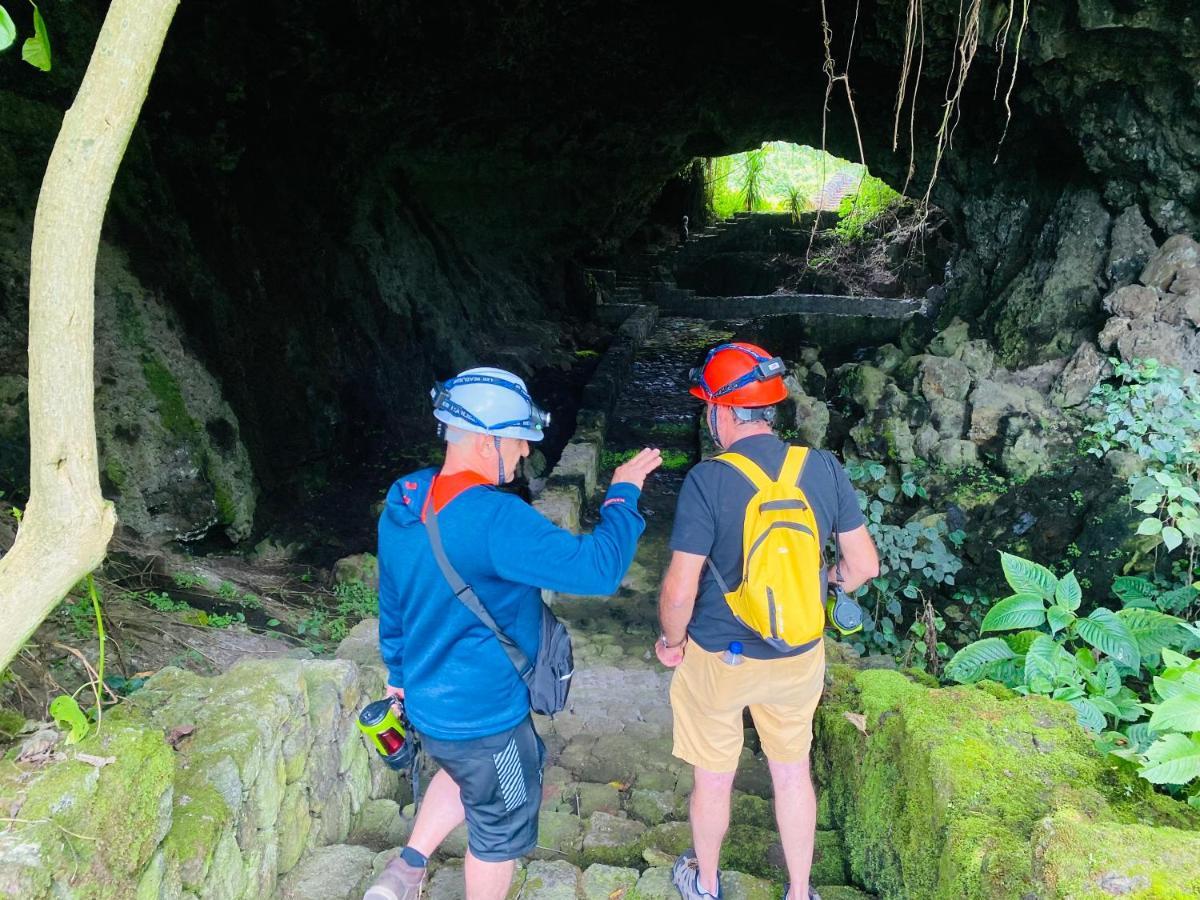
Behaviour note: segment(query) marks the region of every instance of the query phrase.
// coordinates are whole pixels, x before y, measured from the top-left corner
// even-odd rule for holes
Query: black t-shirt
[[[670,544],[672,550],[708,556],[732,591],[741,582],[744,515],[755,489],[743,474],[726,464],[712,459],[697,464],[688,474],[680,492]],[[816,519],[823,548],[832,533],[846,533],[866,524],[854,490],[838,460],[828,451],[812,450],[797,482],[808,498]],[[688,630],[689,637],[710,653],[724,651],[732,641],[741,641],[744,655],[760,660],[802,654],[808,647],[780,653],[734,617],[707,563],[702,572],[695,609]],[[773,479],[779,476],[789,445],[771,433],[744,437],[729,448],[758,464]],[[825,589],[825,573],[822,569],[822,593]]]

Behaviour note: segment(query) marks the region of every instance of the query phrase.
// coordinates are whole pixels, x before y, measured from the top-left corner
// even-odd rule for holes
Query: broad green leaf
[[[1189,691],[1200,691],[1200,674],[1193,672],[1174,670],[1153,678],[1154,691],[1161,700],[1166,700]]]
[[[1121,576],[1114,580],[1112,589],[1114,594],[1123,601],[1127,603],[1133,600],[1148,600],[1153,598],[1156,592],[1152,583],[1146,579],[1130,576]]]
[[[1144,657],[1158,653],[1173,644],[1180,643],[1186,639],[1187,633],[1182,627],[1182,620],[1158,611],[1149,609],[1130,607],[1117,612],[1116,616],[1125,624],[1137,643],[1140,654]]]
[[[1017,656],[1011,659],[1004,659],[988,664],[985,670],[984,677],[997,681],[1011,688],[1015,689],[1019,687],[1022,681],[1024,669],[1024,656]]]
[[[1039,637],[1043,636],[1043,632],[1032,630],[1025,630],[1014,634],[1006,635],[1002,638],[1015,653],[1022,656],[1027,652],[1033,641]]]
[[[1183,543],[1183,536],[1179,529],[1173,526],[1168,526],[1162,529],[1162,536],[1163,542],[1168,551],[1173,551]]]
[[[34,36],[26,39],[22,49],[22,58],[30,64],[43,71],[51,71],[51,49],[47,30],[39,9],[34,5],[33,19],[35,30]]]
[[[1049,569],[1041,565],[1014,555],[1002,552],[1002,567],[1006,578],[1016,594],[1033,594],[1048,600],[1054,597],[1058,580]]]
[[[1057,605],[1071,611],[1079,609],[1082,599],[1082,590],[1074,572],[1072,570],[1057,583],[1055,594],[1055,600]]]
[[[1151,705],[1154,710],[1149,723],[1152,729],[1163,733],[1172,731],[1185,732],[1200,732],[1200,691],[1189,691],[1185,690],[1156,705]]]
[[[1060,683],[1065,675],[1076,670],[1078,665],[1074,657],[1063,648],[1051,637],[1043,634],[1033,641],[1026,655],[1025,664],[1025,679],[1032,687],[1036,679],[1045,679],[1053,685]],[[1043,687],[1039,692],[1048,692]]]
[[[51,715],[59,725],[71,729],[65,741],[69,744],[77,743],[87,736],[92,727],[75,699],[68,695],[60,695],[53,699],[48,707]]]
[[[1093,705],[1107,716],[1112,717],[1115,721],[1119,716],[1119,710],[1116,704],[1104,697],[1093,696],[1088,698]]]
[[[1032,593],[1019,593],[998,602],[991,608],[985,617],[981,626],[981,633],[990,631],[1007,630],[1036,627],[1045,621],[1045,604],[1041,595]]]
[[[1163,525],[1160,519],[1151,517],[1142,520],[1136,532],[1139,535],[1158,535],[1163,529]]]
[[[16,38],[16,28],[10,16],[4,8],[0,6],[0,51],[7,50],[14,42]]]
[[[1097,665],[1096,659],[1090,648],[1084,647],[1076,650],[1075,656],[1082,670],[1086,672],[1094,672]]]
[[[1076,619],[1075,629],[1080,638],[1096,649],[1110,656],[1119,663],[1134,672],[1140,670],[1140,656],[1137,643],[1125,625],[1110,609],[1098,608],[1087,617]]]
[[[1166,668],[1187,670],[1191,668],[1193,664],[1200,661],[1195,661],[1184,655],[1173,650],[1163,650],[1163,661]]]
[[[1132,746],[1136,748],[1139,752],[1143,752],[1160,736],[1150,728],[1147,722],[1137,722],[1130,725],[1126,730],[1126,735]]]
[[[1075,708],[1079,724],[1085,729],[1098,734],[1104,730],[1107,724],[1104,714],[1096,706],[1093,702],[1087,699],[1080,698],[1070,701],[1071,705]]]
[[[1071,611],[1061,606],[1051,606],[1046,611],[1046,618],[1052,634],[1056,634],[1068,627],[1076,618],[1075,614]]]
[[[991,663],[1003,660],[1013,659],[1016,655],[1001,638],[987,638],[972,643],[958,651],[947,665],[945,671],[947,677],[960,683],[971,683],[980,679],[984,673],[984,667]]]
[[[1146,764],[1139,770],[1142,777],[1154,784],[1185,784],[1200,776],[1200,737],[1191,737],[1181,734],[1168,734],[1155,741],[1145,753]]]
[[[1144,712],[1144,706],[1134,698],[1126,696],[1119,696],[1114,699],[1114,704],[1118,710],[1118,716],[1121,721],[1134,722],[1141,718]]]

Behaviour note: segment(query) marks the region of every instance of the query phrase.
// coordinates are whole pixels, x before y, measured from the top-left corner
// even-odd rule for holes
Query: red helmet
[[[773,405],[786,399],[788,393],[782,377],[786,370],[783,360],[752,344],[739,342],[720,345],[710,350],[703,365],[690,371],[691,386],[690,393],[700,399],[720,405],[736,407],[760,407]]]

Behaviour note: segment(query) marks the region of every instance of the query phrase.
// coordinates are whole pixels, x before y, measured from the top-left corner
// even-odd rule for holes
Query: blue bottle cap
[[[743,646],[741,643],[737,641],[734,641],[729,644],[728,650],[733,654],[738,655],[742,654]]]

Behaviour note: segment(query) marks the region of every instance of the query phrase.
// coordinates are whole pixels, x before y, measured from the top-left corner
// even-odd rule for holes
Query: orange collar
[[[421,513],[421,521],[425,520],[428,508],[431,501],[437,514],[441,514],[446,506],[454,499],[467,490],[473,487],[483,485],[491,485],[490,481],[478,473],[470,470],[465,470],[448,475],[437,474],[434,478]]]

